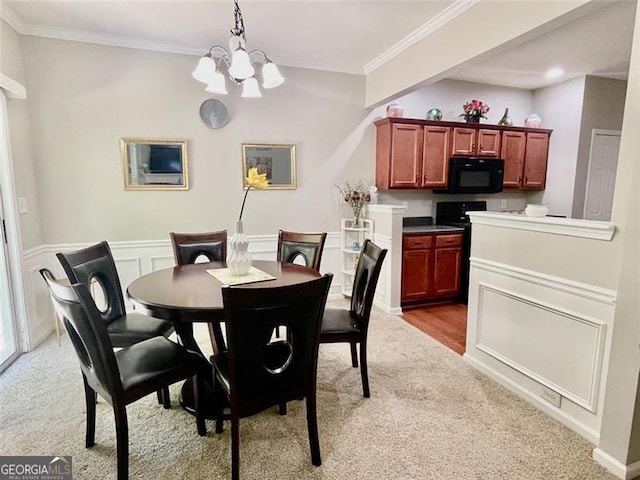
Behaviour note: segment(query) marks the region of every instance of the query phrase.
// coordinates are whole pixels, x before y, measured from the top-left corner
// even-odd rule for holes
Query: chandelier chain
[[[246,41],[245,31],[242,13],[237,0],[234,0],[235,7],[234,9],[235,27],[230,30],[231,34],[237,36],[241,36]]]

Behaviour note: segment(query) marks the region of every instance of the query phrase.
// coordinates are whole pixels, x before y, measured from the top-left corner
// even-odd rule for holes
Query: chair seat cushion
[[[126,397],[134,396],[138,398],[155,391],[162,386],[171,384],[198,373],[209,370],[210,366],[203,356],[161,336],[157,336],[115,352],[124,392]],[[133,401],[129,397],[128,402]]]
[[[262,357],[263,365],[267,368],[276,368],[285,364],[291,351],[287,342],[281,340],[266,345],[262,351]],[[214,366],[214,370],[218,373],[217,377],[221,382],[223,389],[228,393],[230,389],[228,365],[228,352],[225,351],[211,357],[211,362]]]
[[[360,330],[356,323],[355,319],[351,314],[349,310],[341,309],[325,309],[321,327],[321,337],[325,337],[329,335],[338,335],[351,334],[356,335],[360,333]]]
[[[111,341],[114,347],[127,347],[148,339],[159,336],[169,336],[174,330],[171,322],[155,318],[142,314],[134,312],[130,312],[108,323],[107,330]]]

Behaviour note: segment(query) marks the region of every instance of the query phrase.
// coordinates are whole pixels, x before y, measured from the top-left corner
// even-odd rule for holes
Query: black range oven
[[[465,202],[438,202],[436,205],[436,223],[439,225],[450,225],[464,228],[463,237],[461,272],[460,278],[461,284],[461,289],[460,294],[457,300],[461,303],[467,304],[468,300],[469,280],[469,262],[471,242],[471,223],[467,213],[469,211],[486,211],[486,201],[469,201]]]

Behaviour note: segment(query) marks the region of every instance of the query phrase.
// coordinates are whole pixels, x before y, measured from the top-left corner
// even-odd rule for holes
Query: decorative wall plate
[[[202,120],[209,127],[217,129],[222,127],[227,123],[229,118],[227,108],[221,101],[214,99],[208,99],[201,104],[199,113]]]

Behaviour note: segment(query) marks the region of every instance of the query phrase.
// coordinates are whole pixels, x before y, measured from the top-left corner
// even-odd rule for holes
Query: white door
[[[585,197],[584,218],[591,220],[610,221],[611,215],[620,142],[620,131],[614,131],[594,129],[592,135],[587,183]]]
[[[5,224],[5,218],[2,207],[1,194],[0,197],[0,372],[17,356],[17,340],[16,342],[15,316],[12,302],[11,285],[9,278],[8,257]]]
[[[5,201],[3,208],[3,195],[12,193],[8,181],[12,177],[8,174],[9,158],[9,142],[6,107],[6,99],[4,90],[0,89],[0,228],[0,371],[4,370],[18,355],[17,326],[18,325],[13,292],[14,285],[10,265],[10,252],[8,246],[8,241],[13,242],[16,232],[15,221],[7,217],[9,207]]]

